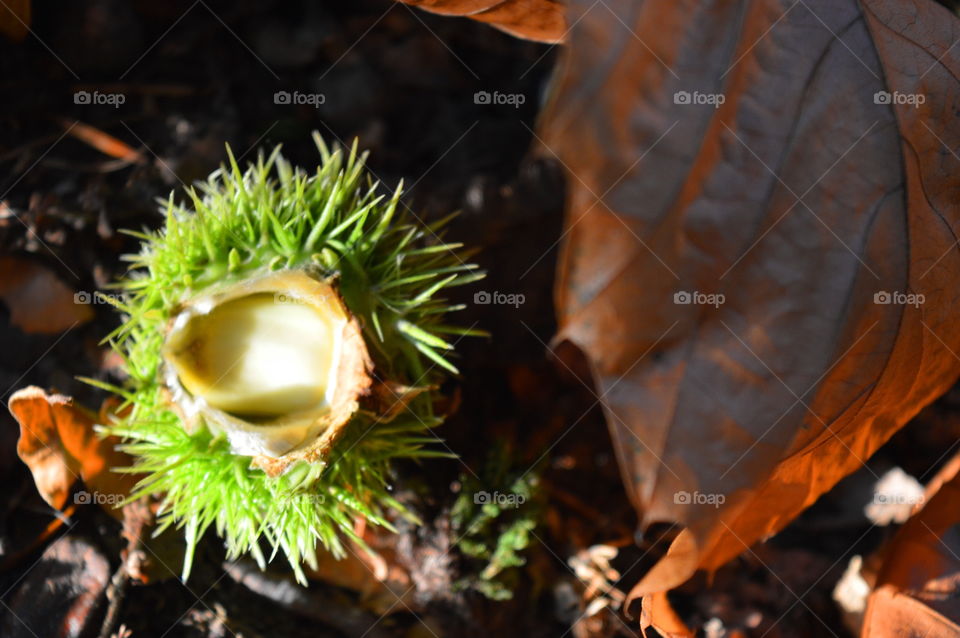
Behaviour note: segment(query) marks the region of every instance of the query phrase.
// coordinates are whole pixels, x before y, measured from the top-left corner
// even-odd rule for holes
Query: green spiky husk
[[[268,558],[261,550],[261,541],[286,555],[299,581],[304,581],[302,562],[314,566],[318,542],[338,556],[344,553],[343,536],[363,544],[353,531],[356,517],[390,528],[386,510],[411,516],[389,493],[390,460],[446,455],[429,445],[436,441],[430,429],[440,423],[428,392],[415,398],[398,417],[384,423],[361,411],[354,416],[324,463],[297,465],[276,478],[250,466],[250,458],[231,454],[226,440],[203,429],[190,435],[171,408],[161,380],[161,350],[166,325],[179,305],[207,288],[240,281],[273,270],[308,267],[335,280],[345,305],[359,321],[378,376],[412,385],[435,385],[444,372],[456,372],[449,360],[452,337],[479,333],[445,324],[445,313],[462,308],[441,298],[443,290],[482,278],[460,246],[440,239],[448,218],[429,226],[400,211],[400,187],[388,198],[377,194],[378,187],[364,167],[365,155],[330,149],[315,135],[322,163],[312,176],[291,166],[277,150],[241,171],[228,148],[229,163],[196,188],[188,189],[189,205],[175,203],[173,194],[165,204],[166,224],[159,232],[132,233],[143,241],[141,253],[131,257],[132,275],[120,284],[124,301],[114,303],[124,314],[124,323],[107,339],[124,358],[128,379],[122,388],[94,381],[125,399],[117,419],[102,429],[124,439],[123,449],[136,458],[132,467],[121,470],[144,475],[131,499],[162,494],[159,529],[174,525],[185,530],[187,548],[183,577],[188,577],[196,543],[211,526],[223,538],[230,558],[249,553],[263,566]]]

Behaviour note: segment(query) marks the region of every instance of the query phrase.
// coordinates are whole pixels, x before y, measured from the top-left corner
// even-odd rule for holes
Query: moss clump
[[[527,563],[524,554],[530,545],[530,536],[536,526],[542,510],[542,505],[537,497],[538,473],[534,467],[521,471],[511,468],[509,448],[502,445],[494,448],[478,478],[469,473],[460,475],[461,491],[451,510],[451,523],[458,540],[458,547],[466,560],[467,574],[457,582],[457,589],[472,589],[493,600],[504,600],[512,598],[520,574],[518,568]]]

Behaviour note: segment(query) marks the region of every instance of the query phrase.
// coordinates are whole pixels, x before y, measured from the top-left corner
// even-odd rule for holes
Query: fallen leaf
[[[558,43],[563,41],[566,30],[564,16],[565,4],[557,0],[399,0],[402,2],[434,13],[451,16],[465,16],[491,25],[505,32],[517,37],[543,42]]]
[[[17,257],[0,257],[0,298],[9,309],[11,323],[26,333],[56,334],[91,319],[93,315],[87,293],[76,293],[65,284],[50,270],[34,261]]]
[[[666,591],[644,596],[642,600],[642,611],[640,620],[641,630],[644,636],[662,636],[666,638],[690,638],[695,634],[686,626],[673,609],[667,597]],[[657,633],[647,634],[650,628],[655,629]]]
[[[887,585],[882,587],[871,594],[870,605],[874,611],[872,617],[868,617],[862,636],[873,638],[954,638],[960,634],[960,626],[933,611],[923,603],[905,594],[898,592],[895,587]]]
[[[23,40],[29,32],[29,28],[31,23],[31,0],[6,0],[0,7],[0,33],[15,42],[19,42]]]
[[[9,409],[20,425],[21,433],[17,448],[18,455],[30,469],[39,492],[46,502],[55,508],[63,510],[74,483],[80,478],[91,492],[84,491],[77,494],[77,504],[87,502],[100,504],[116,518],[122,518],[122,512],[112,506],[120,503],[130,492],[137,479],[135,475],[115,473],[110,469],[132,465],[130,457],[115,448],[119,441],[114,437],[100,438],[93,429],[97,416],[75,404],[71,398],[61,395],[48,395],[40,388],[31,386],[15,392],[9,401]]]
[[[588,354],[631,501],[639,513],[641,530],[660,520],[683,525],[667,555],[633,589],[630,599],[667,590],[687,580],[697,568],[713,570],[778,530],[864,461],[920,409],[950,387],[960,374],[960,323],[956,322],[960,259],[957,247],[960,123],[953,115],[960,97],[960,25],[945,7],[929,1],[845,0],[705,2],[665,0],[643,2],[572,0],[568,20],[572,27],[556,92],[542,122],[541,153],[556,156],[567,168],[569,189],[567,219],[557,277],[558,341],[569,340]]]
[[[924,499],[926,503],[904,524],[884,552],[885,558],[877,578],[877,587],[870,595],[862,632],[863,638],[905,638],[909,637],[944,638],[960,635],[960,472],[960,454],[942,469],[928,487]]]

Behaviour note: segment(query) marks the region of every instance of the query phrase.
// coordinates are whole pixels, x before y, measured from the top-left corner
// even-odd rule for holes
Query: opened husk
[[[271,474],[279,474],[297,460],[321,461],[359,406],[360,397],[366,394],[371,384],[369,355],[358,325],[329,281],[322,280],[302,270],[286,270],[253,278],[192,298],[175,314],[168,329],[163,350],[165,383],[190,432],[204,422],[211,431],[225,435],[234,454],[255,457],[253,462]]]

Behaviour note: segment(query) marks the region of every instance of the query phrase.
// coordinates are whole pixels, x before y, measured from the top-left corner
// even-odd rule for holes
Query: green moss
[[[530,543],[530,535],[537,525],[542,509],[536,488],[539,474],[534,467],[520,470],[511,467],[509,449],[501,445],[492,450],[479,477],[466,474],[460,475],[461,491],[451,511],[451,521],[455,535],[459,538],[458,547],[466,562],[465,576],[458,581],[457,589],[472,589],[493,600],[503,600],[512,598],[519,575],[517,568],[527,563],[524,554]]]

